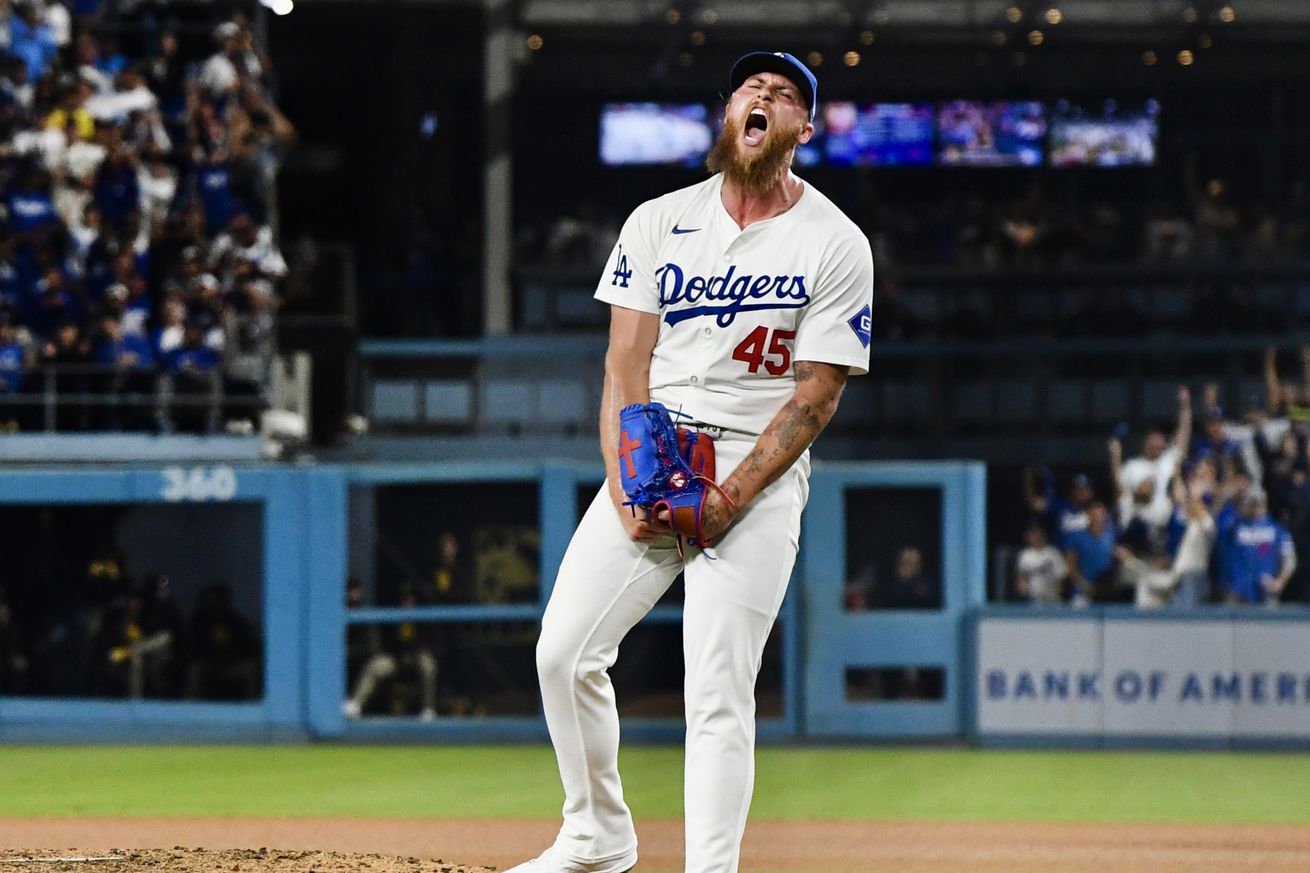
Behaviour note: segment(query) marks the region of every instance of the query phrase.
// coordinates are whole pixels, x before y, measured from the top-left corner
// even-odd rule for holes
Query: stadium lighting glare
[[[534,51],[538,51],[543,47],[544,41],[542,37],[538,34],[531,34],[527,40],[527,45],[530,50]]]
[[[875,35],[873,31],[869,30],[865,30],[860,33],[859,38],[860,43],[865,46],[871,46],[875,41]]]
[[[1213,45],[1213,38],[1207,33],[1202,33],[1198,39],[1198,46],[1203,49],[1210,49]]]
[[[1035,29],[1028,33],[1027,39],[1030,45],[1035,46],[1039,46],[1043,44],[1044,40],[1044,33],[1040,30]]]
[[[1008,40],[1008,36],[1004,31],[996,30],[991,34],[991,42],[996,46],[1004,46]]]
[[[700,46],[704,44],[705,40],[705,35],[703,31],[696,30],[691,32],[689,36],[689,40],[693,46]]]
[[[1148,66],[1155,66],[1158,62],[1158,57],[1155,51],[1148,50],[1143,53],[1142,58],[1143,63]]]
[[[1051,7],[1046,11],[1045,16],[1047,23],[1054,26],[1059,24],[1063,20],[1063,15],[1060,9],[1056,7]]]
[[[1023,14],[1022,10],[1017,6],[1010,6],[1006,11],[1007,20],[1012,23],[1018,23],[1022,20]]]
[[[688,67],[692,66],[694,59],[692,53],[684,51],[679,54],[678,59],[678,64],[682,67]]]
[[[1236,19],[1235,11],[1231,5],[1225,5],[1220,8],[1218,15],[1221,21],[1225,23],[1231,23]]]
[[[810,51],[807,56],[807,63],[812,67],[817,67],[822,65],[824,58],[821,52],[817,51]]]
[[[843,59],[844,64],[849,67],[855,67],[860,63],[861,57],[859,53],[855,51],[849,51],[844,54]]]
[[[275,15],[284,16],[291,13],[294,9],[294,0],[260,0],[261,4],[270,9]]]
[[[665,20],[670,25],[675,25],[679,23],[681,19],[681,14],[679,10],[675,8],[671,8],[665,11]]]
[[[1189,24],[1194,23],[1198,20],[1199,14],[1195,7],[1190,5],[1184,9],[1183,16],[1182,15],[1184,21]]]
[[[1183,66],[1191,66],[1194,62],[1194,56],[1192,50],[1184,49],[1179,52],[1177,56],[1178,63]]]

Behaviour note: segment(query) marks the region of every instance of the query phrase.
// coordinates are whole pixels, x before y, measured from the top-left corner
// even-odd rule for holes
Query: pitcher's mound
[[[166,871],[170,873],[492,873],[495,868],[458,865],[437,860],[368,854],[262,849],[211,850],[176,847],[170,850],[111,850],[107,852],[88,852],[76,850],[55,850],[26,853],[0,853],[0,873],[52,873],[57,870],[75,873],[144,873],[148,871]]]

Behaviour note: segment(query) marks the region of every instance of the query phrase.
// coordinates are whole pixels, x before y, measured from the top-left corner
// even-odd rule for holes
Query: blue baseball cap
[[[817,80],[813,73],[797,58],[790,53],[758,51],[746,54],[735,62],[730,73],[731,92],[737,90],[748,77],[763,72],[771,72],[785,77],[797,86],[809,110],[809,119],[813,123],[817,107]]]

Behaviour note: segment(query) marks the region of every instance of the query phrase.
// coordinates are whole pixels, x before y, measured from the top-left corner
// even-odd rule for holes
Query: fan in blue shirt
[[[50,194],[36,186],[25,184],[21,189],[16,191],[9,197],[8,206],[12,225],[15,231],[22,233],[57,223],[58,217]]]
[[[154,351],[148,337],[135,334],[125,334],[120,320],[112,315],[101,320],[101,337],[92,354],[95,362],[126,368],[148,368],[154,364]]]
[[[221,159],[221,152],[216,151],[208,162],[198,167],[196,171],[196,187],[201,201],[207,227],[214,233],[226,228],[235,210],[235,204],[232,196],[230,174],[227,162]]]
[[[69,288],[63,272],[57,267],[51,267],[35,288],[35,292],[26,302],[23,321],[32,331],[44,337],[50,337],[62,321],[78,321],[83,313],[79,299]]]
[[[17,340],[16,331],[7,313],[0,313],[0,393],[15,393],[20,389],[24,376],[26,361],[25,349]]]
[[[1296,568],[1296,554],[1291,536],[1283,526],[1269,517],[1264,492],[1254,487],[1247,490],[1240,503],[1240,516],[1224,534],[1226,559],[1221,566],[1222,585],[1226,591],[1226,601],[1230,603],[1253,603],[1276,602]]]
[[[140,199],[137,172],[129,154],[123,148],[113,148],[98,170],[94,185],[94,198],[106,221],[117,228],[122,228],[132,213],[138,208]]]
[[[9,22],[9,53],[22,59],[26,63],[29,83],[35,83],[46,73],[58,51],[52,29],[42,21],[39,4],[29,2],[20,4]]]
[[[216,370],[222,362],[219,353],[204,344],[204,328],[198,322],[192,321],[185,326],[182,344],[165,355],[165,364],[169,372],[175,374],[198,374]]]
[[[1044,485],[1042,493],[1038,493],[1033,469],[1029,468],[1024,471],[1023,481],[1026,499],[1030,510],[1041,517],[1046,528],[1051,542],[1059,548],[1064,550],[1069,535],[1078,531],[1085,531],[1088,526],[1088,510],[1095,494],[1090,479],[1086,474],[1080,473],[1073,477],[1068,499],[1062,499],[1057,495],[1053,473],[1047,468],[1040,472]]]
[[[1085,605],[1092,600],[1106,597],[1113,589],[1114,549],[1117,537],[1117,531],[1105,505],[1099,501],[1094,501],[1087,507],[1088,524],[1086,528],[1070,532],[1065,538],[1063,545],[1074,590],[1074,605]]]

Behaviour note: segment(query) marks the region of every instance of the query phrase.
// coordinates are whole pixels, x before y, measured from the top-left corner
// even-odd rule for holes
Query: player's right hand
[[[651,518],[644,507],[623,505],[624,497],[611,494],[620,521],[631,542],[651,542],[671,534],[671,528]]]
[[[620,520],[630,540],[634,542],[651,542],[671,535],[671,530],[668,525],[663,524],[650,518],[647,511],[641,507],[630,507],[620,506],[618,509]]]

